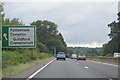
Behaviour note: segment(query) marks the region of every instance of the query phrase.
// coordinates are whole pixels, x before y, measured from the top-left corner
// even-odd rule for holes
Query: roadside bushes
[[[14,51],[3,51],[2,56],[2,68],[5,68],[9,65],[16,65],[20,63],[24,63],[24,64],[33,60],[39,59],[43,59],[48,58],[52,56],[51,54],[44,53],[40,53],[35,49],[30,49],[32,50],[28,49],[22,49],[20,50],[18,49]]]
[[[102,62],[113,64],[114,64],[118,65],[119,59],[120,58],[108,57],[102,56],[99,56],[95,57],[89,57],[86,59],[90,60]]]
[[[49,51],[46,45],[42,43],[37,41],[37,47],[39,52],[42,53],[40,52],[44,52],[48,53]]]

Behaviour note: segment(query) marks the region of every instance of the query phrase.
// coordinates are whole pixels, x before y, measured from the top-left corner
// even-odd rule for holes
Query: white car
[[[114,58],[118,58],[119,57],[120,59],[120,53],[114,53]]]
[[[72,54],[71,57],[71,59],[77,59],[77,54]]]

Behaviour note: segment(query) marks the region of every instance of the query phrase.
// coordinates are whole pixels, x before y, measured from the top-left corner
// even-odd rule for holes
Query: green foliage
[[[2,27],[1,29],[2,23],[2,18],[3,14],[2,13],[4,9],[3,8],[3,3],[0,2],[0,41],[1,39],[1,35]]]
[[[105,57],[113,57],[113,55],[111,54],[106,54]]]
[[[3,7],[3,3],[0,2],[0,13],[4,10]]]
[[[45,20],[41,21],[43,20],[39,20],[32,22],[31,25],[35,25],[37,28],[37,39],[38,43],[39,43],[38,47],[41,48],[43,48],[39,46],[40,45],[44,44],[44,45],[48,46],[47,47],[49,51],[51,47],[54,46],[56,47],[57,52],[60,51],[68,52],[67,51],[67,46],[65,42],[64,43],[64,39],[61,33],[59,33],[57,29],[57,25],[53,22]]]
[[[68,47],[67,50],[67,54],[68,54],[70,55],[74,53],[74,50]]]
[[[72,53],[79,54],[80,53],[86,54],[86,56],[100,56],[101,54],[101,48],[93,48],[81,47],[73,47],[75,48],[71,47],[68,47],[68,49],[70,49]],[[74,52],[72,52],[72,51],[73,51]]]
[[[37,64],[39,64],[49,60],[49,59],[53,59],[53,57],[49,58],[43,59],[42,60],[40,59],[34,60],[28,63],[23,64],[25,63],[21,63],[17,65],[8,65],[7,68],[3,68],[1,72],[2,72],[2,78],[8,78],[21,72],[22,71],[23,71],[36,65]]]
[[[5,68],[10,65],[17,65],[21,63],[25,63],[24,64],[28,62],[32,62],[30,61],[38,59],[43,59],[48,58],[52,56],[51,54],[41,53],[37,52],[37,50],[35,49],[30,49],[32,50],[28,49],[22,49],[23,51],[21,53],[17,50],[13,52],[11,51],[3,51],[2,57],[3,57],[2,63],[2,67]]]
[[[106,42],[105,44],[103,44],[102,50],[103,56],[107,55],[110,51],[109,46]]]
[[[106,63],[118,65],[118,59],[114,59],[113,57],[113,59],[109,58],[104,58],[107,57],[111,57],[111,55],[107,54],[107,55],[103,57],[103,56],[96,57],[92,57],[86,58],[89,60],[101,62]]]
[[[20,18],[15,18],[11,20],[8,18],[7,18],[2,21],[2,25],[25,25],[22,23],[23,22],[18,19]]]
[[[117,38],[118,34],[118,25],[115,21],[111,23],[107,26],[109,26],[111,30],[109,36],[111,39]]]
[[[109,24],[108,23],[108,27],[110,27],[110,34],[107,36],[109,36],[111,40],[106,44],[104,44],[102,49],[103,53],[103,55],[107,55],[108,54],[112,55],[116,52],[120,53],[120,11],[118,14],[118,22],[115,21]]]
[[[49,52],[47,46],[44,44],[40,42],[37,42],[37,47],[39,52],[44,52],[48,53]]]

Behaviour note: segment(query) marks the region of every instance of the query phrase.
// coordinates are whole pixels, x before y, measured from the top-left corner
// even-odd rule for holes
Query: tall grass
[[[37,64],[39,64],[43,62],[48,61],[50,59],[54,59],[54,57],[50,57],[50,58],[43,59],[39,59],[31,61],[32,62],[27,63],[23,64],[25,63],[20,63],[17,65],[8,65],[7,67],[2,70],[3,71],[2,74],[3,74],[2,77],[4,78],[8,78],[21,72],[27,69],[28,69],[33,66]]]
[[[86,59],[96,61],[107,63],[118,65],[119,60],[116,58],[117,59],[111,58],[107,58],[101,57],[103,58],[97,57],[90,57]]]
[[[37,50],[33,49],[34,50],[26,49],[21,49],[21,51],[17,50],[13,51],[3,51],[2,56],[2,68],[6,68],[8,66],[13,65],[17,65],[21,63],[25,63],[24,64],[28,62],[32,62],[30,61],[38,59],[43,59],[48,58],[52,56],[51,54],[43,53],[39,53]]]
[[[52,55],[47,53],[38,53],[40,52],[36,49],[14,49],[16,50],[11,51],[13,50],[5,51],[5,49],[2,53],[2,71],[3,75],[1,76],[6,77],[8,77],[22,71],[23,70],[28,68],[36,64],[41,62],[42,61],[49,59],[51,56],[52,58]]]

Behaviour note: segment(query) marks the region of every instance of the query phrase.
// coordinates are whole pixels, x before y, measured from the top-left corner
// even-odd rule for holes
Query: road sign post
[[[54,54],[55,56],[56,52],[56,47],[55,46],[51,46],[50,50],[52,54]]]
[[[5,48],[17,48],[15,47],[22,48],[32,48],[36,47],[36,27],[34,26],[2,26],[2,47]]]
[[[2,14],[0,12],[0,80],[2,79]]]

